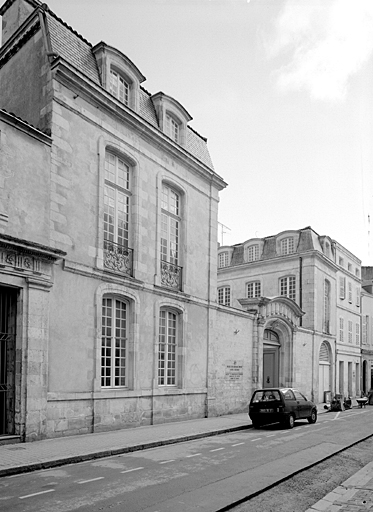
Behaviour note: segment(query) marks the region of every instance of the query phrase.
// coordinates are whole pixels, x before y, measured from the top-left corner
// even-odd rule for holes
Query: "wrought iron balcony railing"
[[[174,264],[165,261],[161,261],[161,284],[168,287],[179,290],[183,289],[182,288],[182,268]]]
[[[104,267],[116,272],[123,274],[127,276],[132,277],[133,273],[133,249],[131,249],[107,240],[104,240]]]

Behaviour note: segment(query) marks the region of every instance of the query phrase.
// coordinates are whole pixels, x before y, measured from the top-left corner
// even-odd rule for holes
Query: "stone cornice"
[[[25,254],[30,256],[34,256],[44,260],[51,261],[56,261],[64,258],[67,253],[58,249],[56,249],[33,242],[21,239],[8,235],[4,234],[0,234],[0,248],[14,251],[21,254]]]

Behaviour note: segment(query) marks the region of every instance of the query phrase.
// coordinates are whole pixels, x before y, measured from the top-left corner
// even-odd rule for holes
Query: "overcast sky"
[[[125,53],[148,79],[142,85],[153,94],[161,90],[178,100],[192,116],[191,126],[206,138],[216,171],[230,185],[220,194],[219,221],[231,230],[224,233],[223,243],[231,245],[255,237],[264,237],[286,230],[311,226],[318,234],[332,237],[361,259],[364,265],[373,265],[373,238],[371,234],[370,218],[373,214],[372,138],[373,76],[373,0],[46,0],[51,9],[93,44],[102,40]]]

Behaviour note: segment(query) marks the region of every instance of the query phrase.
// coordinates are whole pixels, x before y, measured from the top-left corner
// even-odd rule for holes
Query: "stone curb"
[[[0,470],[0,477],[9,476],[17,474],[35,471],[75,463],[127,453],[172,444],[208,437],[214,436],[227,433],[244,430],[251,429],[253,425],[243,425],[188,435],[180,437],[173,437],[158,441],[152,441],[119,448],[114,448],[96,452],[92,452],[80,455],[63,457],[52,460],[48,460],[1,469]]]

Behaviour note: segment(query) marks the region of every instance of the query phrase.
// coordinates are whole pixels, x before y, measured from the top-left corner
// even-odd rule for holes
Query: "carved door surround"
[[[283,386],[293,386],[293,346],[294,336],[300,324],[300,318],[305,314],[297,304],[293,300],[283,296],[271,298],[265,297],[239,299],[240,304],[251,313],[256,315],[256,321],[254,325],[252,355],[252,365],[253,385],[261,388],[264,384],[263,366],[264,362],[264,333],[265,329],[269,329],[275,332],[278,336],[280,344],[278,351],[278,364],[276,360],[275,362],[278,366],[278,385]]]

